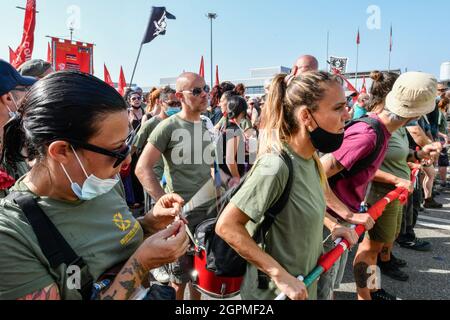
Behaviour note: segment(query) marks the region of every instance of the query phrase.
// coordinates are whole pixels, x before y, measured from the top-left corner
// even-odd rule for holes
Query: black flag
[[[175,16],[166,11],[166,7],[152,7],[152,10],[149,23],[143,40],[141,44],[145,44],[150,42],[158,36],[161,35],[165,35],[167,26],[167,19],[175,20],[176,18]]]

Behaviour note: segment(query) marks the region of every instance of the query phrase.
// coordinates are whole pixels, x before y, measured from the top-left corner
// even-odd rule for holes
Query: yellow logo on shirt
[[[124,219],[121,213],[118,213],[114,215],[113,221],[118,228],[123,232],[129,229],[131,225],[131,221],[127,219],[127,220]]]

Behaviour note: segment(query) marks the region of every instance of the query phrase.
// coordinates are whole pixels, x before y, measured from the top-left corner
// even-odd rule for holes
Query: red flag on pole
[[[215,86],[219,86],[220,85],[219,74],[219,69],[217,64],[216,66],[216,77]]]
[[[111,77],[109,72],[106,66],[106,64],[104,64],[104,81],[111,86],[114,87],[114,84]]]
[[[367,94],[366,81],[365,75],[363,78],[363,83],[362,88],[360,94]]]
[[[15,60],[17,59],[17,56],[13,49],[10,48],[12,47],[8,47],[9,49],[9,61],[11,65],[14,61]]]
[[[358,28],[357,38],[356,43],[357,41],[357,45],[360,45],[360,39],[361,41],[360,36],[360,32]]]
[[[16,68],[20,67],[23,63],[31,59],[33,51],[34,45],[34,34],[36,22],[36,0],[27,0],[26,10],[25,11],[24,28],[23,35],[21,43],[16,51],[15,51],[17,56],[12,65]]]
[[[47,62],[52,64],[52,50],[50,44],[51,43],[48,43],[47,54]]]
[[[125,93],[126,86],[127,86],[125,77],[122,66],[121,65],[120,74],[118,85],[118,89],[117,89],[119,93],[123,96]]]
[[[202,55],[201,61],[199,75],[203,78],[205,78],[205,71],[204,58]]]
[[[358,92],[354,86],[350,83],[348,79],[344,76],[335,68],[332,69],[332,70],[334,74],[340,77],[346,84],[346,91],[349,91],[358,93]]]

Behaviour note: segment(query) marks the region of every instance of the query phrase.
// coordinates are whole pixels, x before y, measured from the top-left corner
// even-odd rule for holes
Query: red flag
[[[216,77],[215,86],[219,86],[220,85],[219,74],[219,69],[217,64],[216,66]]]
[[[205,71],[204,58],[202,55],[201,61],[199,75],[203,78],[205,78]]]
[[[17,56],[13,49],[10,48],[12,47],[8,47],[9,49],[9,58],[10,56],[9,61],[11,65],[14,61],[15,60],[17,59]]]
[[[357,45],[360,45],[360,39],[361,41],[360,36],[360,32],[358,28],[357,38],[356,43],[357,41]]]
[[[123,96],[125,93],[126,86],[127,86],[125,77],[122,66],[121,65],[120,74],[118,85],[118,89],[117,89],[119,93]]]
[[[334,74],[339,76],[346,84],[346,91],[349,91],[358,93],[358,92],[355,88],[348,80],[348,79],[343,76],[340,72],[340,71],[335,68],[332,68],[332,70]]]
[[[48,43],[47,56],[47,62],[52,64],[52,50],[50,44],[51,43]]]
[[[114,84],[111,77],[109,72],[106,66],[106,64],[104,64],[104,81],[111,86],[114,87]]]
[[[15,50],[17,57],[12,64],[16,68],[20,67],[23,63],[31,59],[33,51],[34,45],[34,34],[36,22],[36,0],[27,0],[26,10],[25,11],[24,28],[23,35],[21,43],[16,51]]]
[[[363,78],[363,83],[362,88],[360,94],[367,94],[366,81],[365,75]]]

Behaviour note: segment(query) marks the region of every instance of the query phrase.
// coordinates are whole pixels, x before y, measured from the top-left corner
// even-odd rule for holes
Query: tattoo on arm
[[[113,290],[115,291],[110,295],[104,296],[101,300],[109,301],[112,300],[116,300],[114,299],[117,294],[117,290]]]
[[[133,294],[137,288],[145,279],[148,275],[148,271],[139,263],[137,259],[133,258],[122,270],[117,276],[116,280],[110,288],[103,297],[100,297],[101,300],[110,300],[123,299],[128,300]],[[121,297],[117,297],[118,294]]]
[[[61,299],[58,286],[56,284],[52,284],[52,285],[40,290],[25,296],[17,300],[26,300],[30,301],[37,300],[61,300]]]

